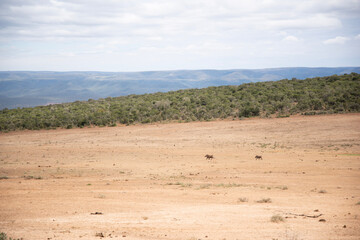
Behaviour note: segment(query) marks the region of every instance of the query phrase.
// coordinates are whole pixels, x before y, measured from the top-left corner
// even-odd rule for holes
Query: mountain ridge
[[[0,71],[0,109],[9,108],[28,107],[93,99],[122,96],[133,94],[140,94],[173,91],[182,89],[197,88],[203,88],[211,86],[236,85],[253,82],[271,81],[296,78],[302,79],[327,76],[336,74],[340,75],[353,72],[360,73],[360,67],[322,67],[316,68],[298,67],[294,68],[283,68],[247,69],[237,69],[219,70],[213,69],[191,70],[142,71],[140,72],[112,72],[90,71],[71,71],[67,72],[47,71]]]

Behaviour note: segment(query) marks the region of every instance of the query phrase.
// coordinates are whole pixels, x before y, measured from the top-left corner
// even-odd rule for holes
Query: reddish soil
[[[129,126],[40,131],[21,131],[0,134],[0,232],[4,232],[10,237],[28,240],[49,239],[177,239],[181,240],[210,239],[267,239],[271,240],[330,239],[360,239],[360,114],[336,115],[263,119]],[[278,223],[270,220],[276,215],[281,217]],[[207,154],[214,155],[214,159],[208,160],[203,156]],[[256,160],[254,155],[262,155],[263,160]]]

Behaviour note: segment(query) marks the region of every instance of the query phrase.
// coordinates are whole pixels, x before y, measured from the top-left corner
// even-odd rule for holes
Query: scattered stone
[[[100,233],[96,233],[95,235],[96,237],[100,237],[103,238],[104,236],[104,235],[101,231]]]

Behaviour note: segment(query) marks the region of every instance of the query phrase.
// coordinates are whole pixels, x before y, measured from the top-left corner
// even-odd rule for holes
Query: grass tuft
[[[95,198],[104,199],[106,198],[106,196],[102,194],[98,194],[100,195],[95,196]]]
[[[275,188],[283,190],[288,190],[288,187],[286,186],[278,186]]]
[[[264,198],[255,202],[259,203],[270,203],[273,201],[269,198]]]
[[[211,185],[212,184],[204,184],[200,185],[197,189],[209,189]]]
[[[23,176],[24,179],[29,180],[33,179],[38,180],[44,179],[40,176],[36,177],[34,176],[28,175],[30,176]]]
[[[282,216],[278,215],[273,215],[271,218],[271,222],[277,223],[282,222],[284,222],[284,218]]]
[[[192,187],[192,184],[188,183],[184,183],[180,182],[173,183],[169,182],[171,183],[166,183],[166,185],[171,185],[169,186],[174,185],[175,185],[183,187]]]
[[[238,198],[238,201],[239,203],[248,202],[248,198],[244,197],[240,198]]]

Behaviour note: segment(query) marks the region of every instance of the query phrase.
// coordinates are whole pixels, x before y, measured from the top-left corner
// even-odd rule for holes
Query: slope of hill
[[[268,69],[246,70],[189,70],[167,71],[137,72],[36,72],[0,72],[0,109],[6,108],[29,107],[82,100],[95,99],[109,97],[123,96],[131,94],[140,94],[171,91],[183,89],[196,88],[203,88],[211,86],[234,85],[245,83],[263,81],[269,81],[294,78],[301,79],[326,76],[337,74],[339,75],[353,72],[360,73],[360,67],[344,67],[342,68],[284,68]]]
[[[47,129],[60,127],[67,128],[95,125],[100,126],[114,126],[118,123],[124,124],[157,122],[166,121],[200,121],[216,119],[249,117],[254,116],[268,117],[274,114],[281,117],[299,113],[310,114],[346,112],[360,112],[360,74],[352,73],[339,76],[319,77],[302,80],[297,79],[266,82],[249,83],[236,86],[230,86],[210,87],[202,89],[195,89],[181,90],[164,93],[133,95],[95,100],[81,101],[70,103],[10,110],[6,109],[0,111],[0,131],[23,129]]]

